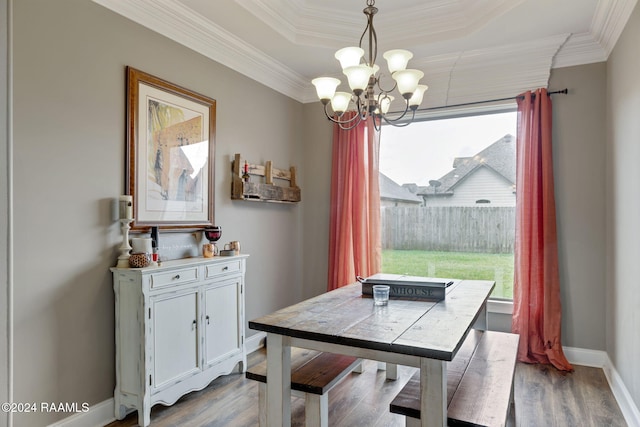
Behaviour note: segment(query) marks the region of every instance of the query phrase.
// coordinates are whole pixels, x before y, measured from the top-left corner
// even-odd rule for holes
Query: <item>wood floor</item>
[[[579,366],[574,366],[575,372],[566,374],[546,366],[518,363],[515,379],[515,399],[516,409],[507,426],[538,427],[614,427],[627,425],[609,387],[602,369]],[[154,406],[151,413],[151,427],[220,427],[224,426],[241,427],[258,426],[258,389],[255,381],[245,379],[244,374],[232,374],[217,379],[204,390],[188,394],[171,407]],[[404,416],[388,413],[389,403],[414,372],[414,368],[399,366],[399,380],[387,382],[384,371],[378,371],[377,361],[365,361],[363,374],[352,373],[331,391],[329,397],[330,416],[329,421],[330,426],[344,426],[383,427],[404,426]],[[304,399],[292,398],[292,426],[304,426]],[[125,427],[137,425],[137,413],[133,413],[123,420],[110,423],[107,427]],[[249,355],[249,366],[266,359],[262,349]]]

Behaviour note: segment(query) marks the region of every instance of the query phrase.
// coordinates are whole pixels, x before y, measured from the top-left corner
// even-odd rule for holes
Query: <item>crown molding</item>
[[[481,49],[463,52],[452,69],[446,98],[442,105],[448,105],[514,96],[527,90],[548,86],[551,67],[553,59],[560,48],[570,35],[564,34],[523,43],[512,44],[486,49]]]
[[[590,28],[590,32],[595,40],[605,51],[605,61],[612,51],[626,24],[637,3],[637,0],[599,0],[594,15]]]
[[[273,89],[300,102],[300,96],[308,82],[303,76],[267,55],[221,27],[177,2],[169,0],[93,0],[95,2],[133,21],[165,36],[207,57]]]
[[[559,52],[554,61],[553,68],[558,68],[607,61],[631,14],[638,0],[599,0],[597,4],[589,31],[584,33],[573,34]]]
[[[608,55],[601,45],[595,41],[591,33],[582,33],[578,34],[572,34],[565,44],[562,47],[554,59],[552,68],[558,68],[606,61]]]

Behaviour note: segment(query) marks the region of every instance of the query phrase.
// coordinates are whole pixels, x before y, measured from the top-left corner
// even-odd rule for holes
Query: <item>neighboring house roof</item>
[[[474,171],[481,167],[487,167],[493,170],[500,175],[511,184],[515,184],[516,177],[515,164],[515,139],[512,135],[508,134],[503,137],[472,157],[459,157],[454,159],[453,164],[453,169],[439,179],[440,184],[437,188],[432,185],[421,187],[418,194],[430,196],[439,195],[452,195],[455,187]]]
[[[422,198],[410,191],[405,187],[398,184],[385,175],[381,173],[379,175],[380,198],[383,200],[392,200],[418,204],[422,202]]]

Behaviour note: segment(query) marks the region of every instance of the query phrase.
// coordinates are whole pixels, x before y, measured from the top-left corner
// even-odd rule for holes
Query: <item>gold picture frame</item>
[[[203,228],[214,224],[214,178],[216,101],[212,99],[131,67],[127,67],[127,99],[126,190],[133,198],[134,230],[147,229],[152,226],[164,228]]]

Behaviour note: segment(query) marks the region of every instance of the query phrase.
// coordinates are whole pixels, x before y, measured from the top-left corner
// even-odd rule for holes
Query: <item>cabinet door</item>
[[[208,286],[205,291],[205,361],[208,365],[225,356],[237,353],[241,349],[240,308],[240,278],[217,285]]]
[[[197,352],[197,292],[195,290],[185,293],[164,295],[151,298],[151,337],[152,347],[151,354],[153,359],[152,388],[157,389],[176,382],[199,371]]]

